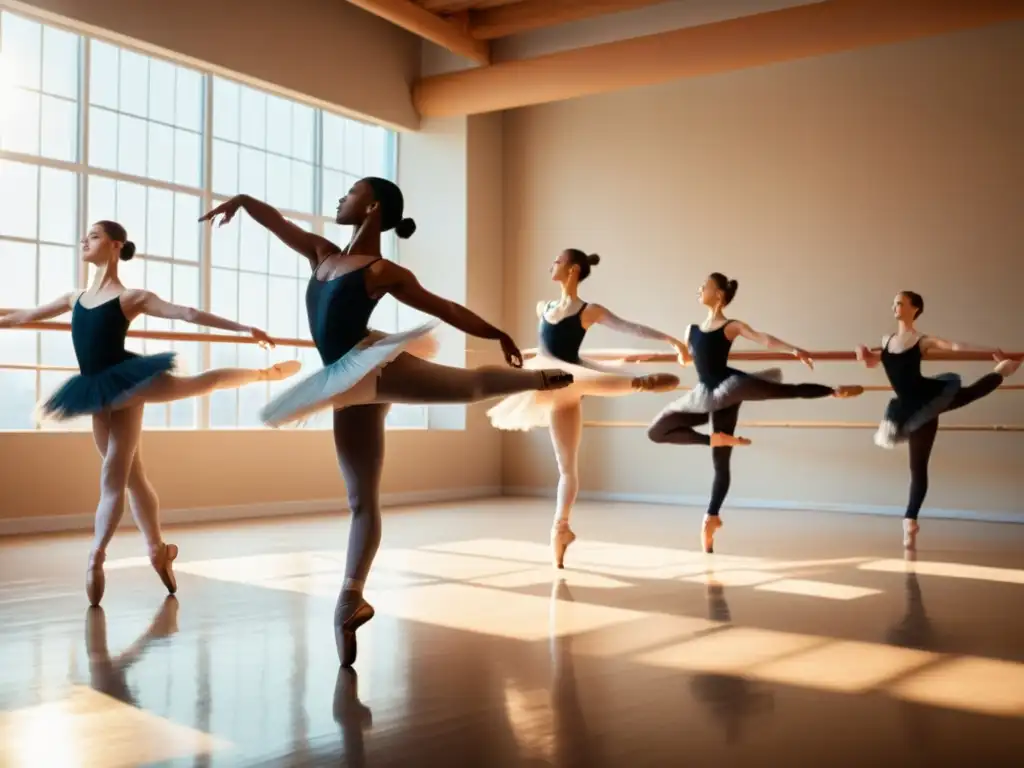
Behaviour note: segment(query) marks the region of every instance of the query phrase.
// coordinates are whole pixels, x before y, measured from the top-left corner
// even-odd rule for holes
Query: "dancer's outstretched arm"
[[[12,328],[27,323],[45,321],[62,315],[71,310],[75,298],[79,292],[70,292],[45,305],[32,309],[17,310],[8,314],[0,316],[0,328]]]
[[[936,337],[926,335],[921,338],[920,343],[921,353],[926,356],[930,352],[969,352],[990,353],[998,360],[1006,359],[1001,349],[994,347],[976,345],[951,341]]]
[[[588,325],[593,324],[603,325],[613,330],[641,338],[651,339],[665,342],[672,346],[678,355],[685,360],[689,359],[688,350],[684,342],[672,336],[645,325],[627,320],[616,315],[606,307],[596,304],[589,304],[585,310],[583,319]]]
[[[483,339],[499,341],[507,362],[514,367],[522,367],[522,356],[517,346],[509,335],[487,322],[465,307],[426,290],[412,272],[392,262],[382,259],[372,266],[378,289],[390,294],[398,301],[433,316],[466,333]]]
[[[790,344],[772,335],[758,331],[741,321],[733,321],[729,327],[735,329],[735,334],[767,348],[781,350],[794,356],[813,370],[813,361],[808,352],[803,349]]]
[[[132,317],[142,314],[166,319],[179,320],[197,325],[248,334],[262,344],[273,347],[274,343],[264,331],[254,327],[246,326],[211,313],[188,307],[177,305],[166,301],[150,291],[138,290],[131,290],[126,292],[123,304],[126,314]]]
[[[209,211],[199,221],[212,221],[218,216],[222,217],[220,226],[228,224],[240,208],[244,210],[252,219],[275,235],[283,243],[309,260],[314,269],[327,257],[341,250],[338,246],[325,238],[306,231],[287,219],[275,208],[248,195],[241,194],[234,197]]]
[[[877,367],[881,361],[881,347],[875,348],[869,348],[864,345],[857,345],[856,352],[857,359],[865,365],[868,369]]]

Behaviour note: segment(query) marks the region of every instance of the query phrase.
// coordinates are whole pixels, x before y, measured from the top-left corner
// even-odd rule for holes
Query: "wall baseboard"
[[[824,512],[902,517],[906,508],[900,506],[892,506],[756,499],[730,499],[725,507],[744,509],[785,510]],[[632,503],[694,507],[702,509],[708,504],[707,496],[602,492],[581,492],[577,498],[588,501]],[[931,508],[922,509],[922,516],[927,518],[999,523],[1013,523],[1024,524],[1024,512]],[[520,487],[507,487],[503,494],[508,496],[555,498],[554,488]]]
[[[166,509],[161,511],[161,523],[165,525],[221,522],[237,520],[297,516],[331,512],[341,512],[348,509],[347,499],[331,499],[292,501],[186,509]],[[14,518],[0,521],[0,536],[7,536],[93,531],[94,517],[91,513],[54,516]],[[383,494],[381,498],[382,507],[394,507],[498,497],[502,495],[502,488],[495,486]],[[126,511],[121,527],[134,527],[134,523]]]

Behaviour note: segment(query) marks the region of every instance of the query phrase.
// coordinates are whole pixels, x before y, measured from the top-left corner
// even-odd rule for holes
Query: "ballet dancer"
[[[692,324],[687,328],[684,364],[692,360],[698,376],[698,383],[691,391],[668,406],[657,416],[648,431],[648,438],[656,443],[683,445],[703,445],[711,447],[714,473],[710,502],[702,524],[702,545],[705,552],[712,553],[714,533],[722,526],[720,511],[731,482],[730,461],[733,447],[749,445],[751,440],[734,435],[742,402],[787,399],[814,399],[828,397],[849,397],[861,394],[864,387],[853,386],[830,387],[818,384],[782,384],[780,370],[775,368],[751,374],[728,367],[728,356],[735,338],[742,337],[768,348],[785,351],[813,369],[813,361],[808,353],[773,336],[756,330],[744,322],[726,318],[723,311],[732,301],[738,289],[738,282],[716,272],[711,274],[698,290],[698,300],[709,311],[703,325]],[[693,429],[710,421],[713,432],[709,436]]]
[[[539,321],[539,352],[526,365],[537,368],[556,366],[573,373],[573,385],[555,392],[526,392],[507,398],[487,411],[493,426],[502,430],[527,430],[548,426],[559,472],[555,513],[550,537],[553,565],[563,569],[566,550],[576,537],[570,526],[570,515],[579,490],[578,461],[582,432],[582,398],[588,395],[611,397],[640,392],[662,392],[677,389],[679,376],[663,373],[636,375],[618,367],[606,366],[580,357],[580,347],[589,328],[597,324],[637,337],[667,342],[679,356],[685,348],[682,342],[652,328],[622,319],[603,306],[582,301],[577,290],[600,260],[599,256],[568,248],[556,258],[550,270],[552,280],[561,284],[561,298],[556,301],[538,303],[536,310]]]
[[[16,311],[0,318],[0,329],[59,317],[70,310],[72,340],[80,372],[69,379],[38,407],[38,419],[60,421],[91,415],[94,439],[102,459],[99,502],[96,510],[94,536],[86,577],[86,590],[90,605],[99,606],[105,587],[104,565],[106,551],[123,514],[126,492],[135,522],[146,542],[151,564],[170,594],[175,594],[177,586],[172,564],[178,553],[177,545],[164,543],[160,529],[158,497],[145,472],[140,448],[145,403],[165,403],[209,394],[215,390],[238,388],[253,382],[280,380],[296,374],[301,364],[295,360],[262,369],[213,369],[195,376],[174,376],[175,352],[140,355],[125,350],[126,335],[131,322],[141,315],[184,321],[209,327],[249,334],[262,345],[274,346],[265,332],[202,311],[169,303],[149,291],[125,288],[118,276],[118,262],[130,260],[136,251],[123,226],[113,221],[95,222],[82,241],[82,259],[96,267],[96,275],[88,290],[71,292],[40,308]]]
[[[355,228],[350,242],[344,249],[287,221],[275,208],[246,195],[237,196],[211,210],[201,220],[229,222],[240,209],[309,261],[311,275],[306,296],[309,326],[324,367],[275,398],[262,412],[263,421],[272,427],[294,422],[319,411],[333,409],[335,446],[352,513],[345,578],[335,611],[335,637],[342,666],[350,666],[356,658],[356,630],[372,618],[375,610],[363,597],[363,588],[381,540],[380,482],[384,456],[385,418],[391,403],[471,403],[526,390],[545,390],[569,385],[573,377],[559,370],[516,370],[523,360],[512,338],[463,307],[426,291],[412,272],[380,256],[380,233],[393,230],[401,238],[409,238],[416,229],[413,219],[403,218],[404,198],[398,186],[385,179],[370,177],[359,180],[339,202],[335,222]],[[409,331],[388,335],[368,329],[372,311],[384,293],[474,336],[499,342],[509,367],[484,367],[470,370],[439,365],[422,359],[433,352],[432,332],[437,319]]]
[[[896,333],[883,338],[881,348],[870,349],[863,345],[857,347],[857,357],[870,369],[881,363],[896,396],[890,400],[874,440],[880,447],[891,449],[900,443],[908,442],[911,477],[909,499],[903,522],[903,541],[905,549],[914,550],[919,529],[918,515],[928,490],[928,464],[937,433],[941,414],[958,409],[992,393],[1020,367],[1021,362],[1007,358],[999,349],[959,343],[921,334],[914,325],[924,309],[923,297],[913,291],[903,291],[894,298],[893,312],[898,324]],[[959,375],[948,372],[935,377],[925,377],[921,371],[922,360],[932,351],[991,353],[997,362],[995,370],[968,386],[963,386]]]

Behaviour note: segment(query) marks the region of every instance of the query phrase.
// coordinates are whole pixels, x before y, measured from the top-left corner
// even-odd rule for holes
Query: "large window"
[[[0,308],[35,306],[88,283],[91,275],[78,260],[77,243],[90,222],[105,218],[122,222],[138,249],[136,258],[120,265],[124,284],[146,288],[175,303],[199,307],[246,324],[260,326],[274,337],[309,339],[304,297],[308,277],[308,264],[242,213],[230,226],[212,229],[197,222],[203,210],[241,191],[267,201],[305,229],[345,243],[349,234],[333,222],[338,199],[361,175],[396,176],[396,142],[394,133],[221,77],[2,11],[0,15],[0,275]],[[0,330],[0,429],[34,429],[33,406],[78,369],[68,333]],[[257,427],[259,410],[284,384],[255,385],[205,398],[146,408],[146,426],[184,429]],[[284,346],[269,352],[255,346],[130,339],[130,348],[143,353],[175,349],[186,372],[222,366],[262,366],[295,356],[311,367],[320,364],[314,349]],[[371,323],[383,331],[397,330],[398,308],[392,300],[381,301]],[[390,425],[426,427],[425,407],[394,408]],[[133,327],[151,330],[205,330],[153,318],[141,318]],[[387,257],[398,258],[392,235],[382,242]],[[305,425],[313,428],[329,426],[329,413]]]

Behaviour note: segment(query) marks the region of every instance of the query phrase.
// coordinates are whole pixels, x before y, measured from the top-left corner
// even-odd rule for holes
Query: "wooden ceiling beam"
[[[482,65],[488,64],[490,60],[489,44],[485,41],[475,39],[457,25],[440,17],[409,0],[348,0],[349,2],[414,34]]]
[[[618,12],[631,10],[663,3],[668,0],[523,0],[519,2],[486,9],[472,10],[471,34],[477,39],[490,40],[536,29]]]
[[[468,115],[497,111],[760,66],[922,38],[1024,18],[1024,0],[829,0],[817,3],[552,54],[531,59],[507,61],[483,68],[425,78],[413,86],[414,105],[422,116]]]

